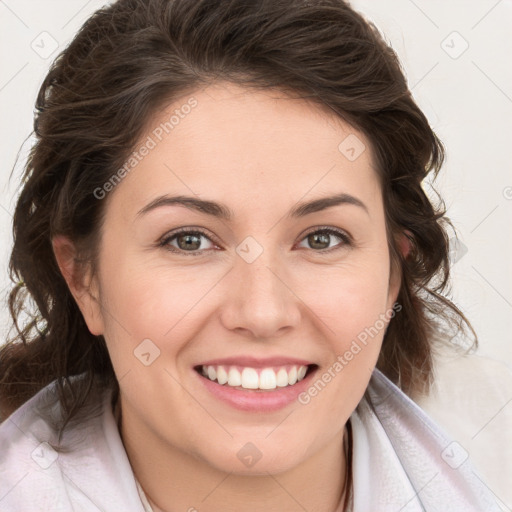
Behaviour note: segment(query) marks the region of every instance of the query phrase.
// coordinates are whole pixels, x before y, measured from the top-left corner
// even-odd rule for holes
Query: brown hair
[[[325,107],[362,132],[370,139],[382,185],[391,259],[403,278],[398,300],[402,310],[390,322],[376,367],[410,394],[428,389],[432,374],[432,343],[441,327],[472,328],[459,310],[443,295],[449,278],[448,241],[443,203],[434,207],[421,186],[426,175],[438,173],[444,158],[444,148],[413,99],[396,56],[375,27],[341,0],[232,0],[121,0],[92,14],[68,47],[55,59],[38,93],[34,126],[36,141],[30,152],[13,220],[14,244],[10,261],[10,276],[15,285],[9,294],[9,307],[17,333],[0,351],[0,413],[8,414],[51,381],[57,380],[57,390],[68,420],[80,410],[96,381],[119,390],[103,336],[91,335],[57,265],[50,240],[58,233],[69,237],[79,249],[80,262],[95,267],[101,227],[107,201],[96,200],[93,193],[121,167],[144,132],[145,123],[158,108],[187,93],[221,80],[247,87],[286,89]],[[406,231],[413,247],[406,259],[397,248],[397,234]],[[29,314],[29,322],[20,327],[21,314]],[[80,373],[86,375],[81,381],[69,378]],[[23,311],[32,301],[35,311]]]

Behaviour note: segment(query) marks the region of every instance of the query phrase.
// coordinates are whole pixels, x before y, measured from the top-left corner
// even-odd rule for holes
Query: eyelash
[[[182,234],[201,235],[208,239],[212,243],[217,244],[206,232],[201,229],[182,228],[162,238],[157,246],[162,247],[171,252],[182,254],[188,256],[199,256],[209,249],[190,251],[185,251],[174,247],[170,248],[169,243],[177,237]],[[326,254],[341,249],[347,246],[352,246],[353,244],[352,238],[345,232],[340,230],[329,227],[315,227],[314,229],[306,233],[300,241],[301,242],[311,234],[324,233],[329,235],[333,235],[341,239],[343,242],[336,246],[327,249],[319,250],[309,249],[317,253]]]

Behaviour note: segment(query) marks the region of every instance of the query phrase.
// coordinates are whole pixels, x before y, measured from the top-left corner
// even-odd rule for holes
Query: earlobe
[[[104,334],[104,327],[100,304],[96,287],[96,279],[91,278],[89,271],[84,272],[83,268],[79,267],[76,260],[76,248],[72,241],[63,235],[59,235],[52,238],[52,245],[55,258],[61,273],[65,280],[71,293],[80,309],[91,334],[96,335]]]

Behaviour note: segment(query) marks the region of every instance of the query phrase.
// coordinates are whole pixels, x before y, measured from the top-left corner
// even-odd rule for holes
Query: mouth
[[[203,378],[223,387],[246,392],[258,392],[262,393],[275,392],[294,387],[305,379],[310,377],[317,369],[319,365],[313,364],[285,364],[281,365],[260,367],[244,366],[233,364],[202,364],[194,367],[194,370]]]
[[[319,368],[317,364],[281,364],[277,366],[257,366],[253,362],[253,366],[238,366],[234,364],[207,364],[195,366],[193,372],[199,379],[208,400],[213,399],[217,404],[222,403],[245,413],[271,413],[282,409],[298,401],[299,396],[307,390]]]

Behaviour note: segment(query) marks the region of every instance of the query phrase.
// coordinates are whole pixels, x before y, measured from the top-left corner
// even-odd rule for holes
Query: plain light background
[[[447,363],[440,372],[444,393],[423,406],[456,437],[477,462],[505,510],[512,509],[512,496],[509,483],[512,473],[512,461],[498,457],[510,448],[511,437],[499,437],[500,433],[508,432],[512,415],[512,388],[510,378],[494,379],[494,402],[485,409],[486,393],[475,404],[461,403],[460,414],[465,415],[472,405],[475,415],[471,429],[458,421],[457,403],[467,398],[449,394],[461,387],[462,379],[470,394],[479,372],[490,382],[500,367],[512,368],[512,221],[512,68],[509,63],[512,50],[512,0],[355,0],[351,4],[377,25],[398,54],[414,97],[447,149],[447,160],[435,185],[445,200],[450,218],[458,231],[460,242],[453,244],[452,298],[472,322],[480,338],[479,357],[498,366],[487,365],[485,373],[475,363],[456,368]],[[11,226],[17,186],[31,139],[24,143],[10,185],[8,179],[19,149],[32,130],[34,104],[38,90],[51,62],[69,42],[86,19],[106,2],[97,0],[0,0],[0,145],[1,151],[0,196],[0,343],[5,339],[10,323],[5,302],[10,285],[6,269],[11,245]],[[502,392],[497,399],[496,388]]]

